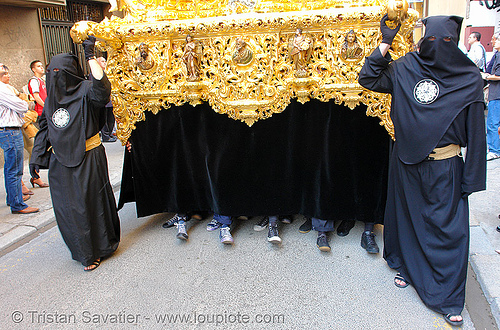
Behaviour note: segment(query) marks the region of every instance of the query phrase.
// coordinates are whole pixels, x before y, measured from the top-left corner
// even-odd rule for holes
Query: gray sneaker
[[[212,219],[207,225],[207,231],[213,231],[220,228],[222,225],[223,224],[219,222],[215,219]]]
[[[269,218],[268,216],[264,216],[258,223],[254,225],[253,229],[255,230],[253,231],[260,231],[264,230],[267,226],[269,222]]]
[[[178,231],[177,235],[175,236],[179,239],[183,240],[187,240],[188,239],[188,235],[186,230],[186,226],[185,223],[176,223],[176,224]]]
[[[280,244],[282,241],[280,237],[279,236],[278,229],[277,225],[271,226],[273,225],[269,225],[268,234],[268,241],[274,244]]]
[[[230,232],[230,228],[228,227],[221,227],[220,229],[220,233],[219,238],[220,236],[220,242],[224,244],[233,244],[234,242],[233,238]]]

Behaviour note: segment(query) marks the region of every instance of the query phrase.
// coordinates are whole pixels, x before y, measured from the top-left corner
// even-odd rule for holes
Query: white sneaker
[[[219,236],[220,238],[220,242],[224,244],[233,244],[234,242],[233,238],[230,232],[230,228],[228,227],[222,227],[221,226]]]
[[[493,160],[499,158],[500,158],[500,155],[496,154],[492,152],[488,152],[487,155],[487,161]]]
[[[185,223],[176,223],[176,224],[178,231],[177,235],[175,236],[179,239],[183,240],[187,240],[188,239],[188,235],[186,230],[186,226]]]
[[[277,225],[273,226],[270,224],[268,228],[268,242],[270,242],[274,244],[281,244],[282,241],[280,237],[279,236]]]

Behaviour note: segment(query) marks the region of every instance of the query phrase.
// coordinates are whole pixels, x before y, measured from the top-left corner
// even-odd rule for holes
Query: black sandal
[[[84,271],[88,272],[88,271],[92,271],[99,267],[101,261],[100,261],[100,259],[95,260],[92,264],[84,267]],[[92,268],[88,268],[88,267],[92,267]],[[92,266],[94,266],[93,268]]]
[[[451,318],[453,316],[461,316],[460,314],[456,315],[452,315],[451,313],[447,314],[443,314],[443,316],[446,322],[453,326],[461,326],[463,323],[463,318],[462,316],[462,320],[458,321],[452,321]]]
[[[410,283],[400,274],[402,273],[397,273],[394,279],[394,284],[399,288],[406,288]],[[397,283],[396,280],[397,280],[401,281],[405,283],[404,285]]]

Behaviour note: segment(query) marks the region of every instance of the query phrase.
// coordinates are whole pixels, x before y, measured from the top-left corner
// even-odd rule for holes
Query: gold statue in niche
[[[136,62],[136,66],[143,70],[148,70],[152,69],[154,65],[154,61],[152,57],[149,53],[149,47],[146,43],[142,42],[139,46],[139,52],[140,56],[137,58]]]
[[[186,44],[184,48],[184,52],[182,58],[182,59],[186,66],[187,72],[187,76],[186,81],[190,82],[200,81],[200,71],[201,73],[200,67],[202,52],[202,47],[201,43],[194,41],[192,35],[186,35]]]
[[[236,50],[233,55],[233,58],[232,56],[234,62],[241,65],[245,65],[251,62],[253,58],[253,53],[249,48],[246,42],[241,38],[237,38],[236,43]]]
[[[360,60],[363,56],[363,50],[357,40],[356,34],[354,30],[350,30],[345,37],[343,45],[342,45],[340,54],[343,60]]]
[[[304,78],[308,76],[307,69],[307,63],[311,57],[312,49],[312,38],[304,35],[302,29],[298,28],[294,37],[290,39],[289,46],[289,55],[294,63],[295,73],[296,78]]]

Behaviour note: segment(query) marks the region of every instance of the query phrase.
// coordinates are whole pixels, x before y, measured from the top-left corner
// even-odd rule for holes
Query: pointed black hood
[[[45,114],[49,128],[49,139],[52,144],[55,156],[64,166],[71,167],[78,166],[83,159],[85,152],[85,127],[83,113],[82,109],[85,105],[85,95],[90,87],[90,82],[84,79],[83,72],[76,56],[69,54],[60,54],[53,57],[47,69],[46,80],[47,96],[43,110]],[[58,150],[63,151],[70,150],[73,152],[58,152]]]
[[[420,49],[416,52],[412,52],[399,59],[392,65],[397,82],[394,89],[391,116],[394,124],[396,135],[396,146],[402,162],[409,164],[415,164],[423,160],[437,145],[456,116],[471,103],[484,101],[482,89],[483,85],[479,70],[458,47],[462,18],[455,16],[434,16],[422,20],[425,27],[425,35],[419,43]]]

